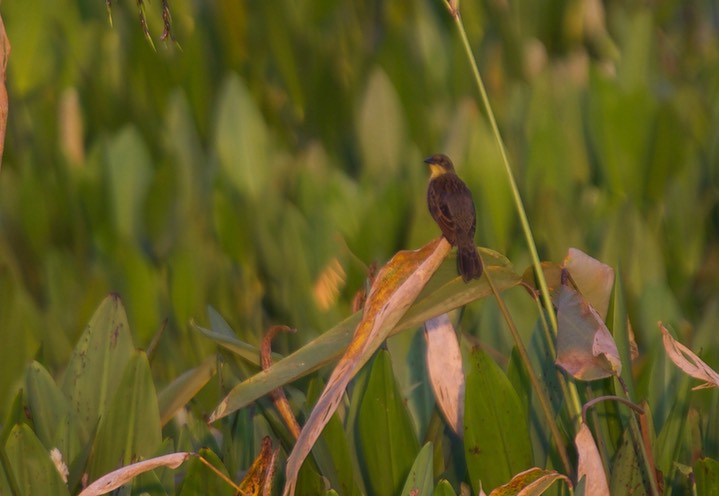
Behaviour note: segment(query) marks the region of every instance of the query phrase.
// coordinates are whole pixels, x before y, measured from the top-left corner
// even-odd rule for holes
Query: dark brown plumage
[[[438,154],[423,160],[430,166],[431,174],[427,194],[427,202],[430,213],[440,228],[444,236],[452,245],[457,247],[458,253],[457,261],[459,273],[465,282],[481,277],[483,267],[474,240],[476,225],[476,213],[471,192],[465,184],[456,174],[452,162],[446,155]]]

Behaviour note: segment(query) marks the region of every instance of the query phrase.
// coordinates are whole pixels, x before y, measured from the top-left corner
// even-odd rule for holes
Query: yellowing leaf
[[[333,258],[322,271],[316,281],[313,288],[313,295],[318,307],[322,310],[327,310],[334,304],[346,280],[346,274],[341,264],[337,258]]]
[[[557,338],[557,356],[556,363],[576,379],[588,381],[600,379],[621,373],[621,364],[616,345],[603,320],[592,306],[578,293],[568,286],[562,286],[555,300],[557,308],[558,331]]]
[[[425,337],[427,344],[427,361],[430,380],[437,404],[442,412],[447,423],[458,436],[463,437],[464,389],[465,385],[461,353],[456,333],[446,313],[425,322]]]
[[[658,323],[663,335],[663,345],[669,357],[679,368],[692,377],[693,377],[707,382],[693,388],[695,390],[713,387],[719,387],[719,374],[710,367],[685,346],[673,338],[661,322]]]
[[[259,496],[271,489],[276,459],[279,448],[272,450],[272,442],[269,436],[265,436],[262,441],[261,451],[253,462],[247,473],[239,485],[239,494],[246,496]]]
[[[544,470],[534,467],[515,475],[508,483],[498,487],[491,491],[490,496],[536,496],[542,494],[558,480],[564,480],[569,487],[572,487],[571,481],[564,475],[552,470]]]
[[[586,424],[582,423],[575,437],[575,443],[578,454],[578,460],[577,477],[580,481],[582,477],[586,477],[585,484],[585,496],[604,496],[610,494],[607,479],[601,457],[590,430]]]
[[[574,248],[570,248],[562,266],[569,271],[574,281],[584,297],[587,301],[598,313],[603,320],[605,319],[609,305],[610,298],[614,281],[614,272],[611,266],[605,264],[591,257],[580,250]]]
[[[287,461],[286,470],[286,483],[284,491],[285,496],[294,494],[299,470],[320,434],[336,409],[349,382],[377,349],[410,306],[451,248],[449,244],[444,238],[440,238],[415,251],[400,251],[381,269],[372,286],[365,305],[363,316],[345,353],[333,371],[323,392],[310,415]]]

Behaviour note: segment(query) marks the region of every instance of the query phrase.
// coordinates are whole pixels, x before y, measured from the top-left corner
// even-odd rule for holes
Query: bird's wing
[[[446,191],[440,191],[439,188],[431,187],[428,190],[428,203],[431,214],[445,236],[452,244],[454,241],[455,224],[451,207],[447,200],[452,195],[448,195]]]

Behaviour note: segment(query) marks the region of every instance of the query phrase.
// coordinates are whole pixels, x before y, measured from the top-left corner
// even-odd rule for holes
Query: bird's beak
[[[434,163],[433,161],[433,157],[429,156],[431,157],[428,157],[423,160],[425,164],[430,164]]]

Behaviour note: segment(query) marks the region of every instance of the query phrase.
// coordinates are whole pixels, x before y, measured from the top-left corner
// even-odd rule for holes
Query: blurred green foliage
[[[441,151],[450,155],[474,193],[478,209],[478,243],[506,254],[521,272],[529,263],[496,146],[486,124],[461,47],[442,2],[217,1],[172,1],[174,33],[179,45],[155,41],[155,52],[143,37],[134,2],[115,2],[111,29],[102,0],[29,0],[3,3],[2,14],[12,46],[8,76],[10,111],[0,186],[0,417],[13,413],[11,404],[33,358],[55,375],[62,373],[91,313],[109,291],[123,296],[136,345],[145,349],[160,329],[165,329],[150,365],[155,382],[162,386],[199,363],[216,348],[190,327],[190,319],[207,322],[206,305],[215,307],[241,339],[255,345],[269,323],[289,324],[301,332],[279,340],[279,352],[292,351],[345,317],[372,261],[385,262],[397,249],[418,247],[439,233],[426,212],[424,156]],[[716,331],[719,321],[719,24],[713,2],[664,0],[650,4],[632,1],[463,2],[462,14],[502,131],[542,257],[558,262],[573,245],[620,269],[627,312],[643,354],[657,357],[657,320],[674,323],[684,341],[718,369]],[[674,368],[658,359],[639,361],[638,395],[650,398],[656,426],[663,426],[673,403],[664,400],[667,384],[678,385]],[[470,306],[462,327],[506,357],[513,347],[493,303]],[[536,317],[527,298],[519,292],[507,298],[526,337]],[[342,267],[337,295],[326,308],[316,295],[336,259]],[[158,1],[147,5],[149,29],[156,38],[162,30]],[[211,411],[219,393],[203,393],[194,405],[202,414]],[[711,428],[708,455],[719,457],[716,427]],[[32,442],[20,427],[12,433],[14,443]]]

